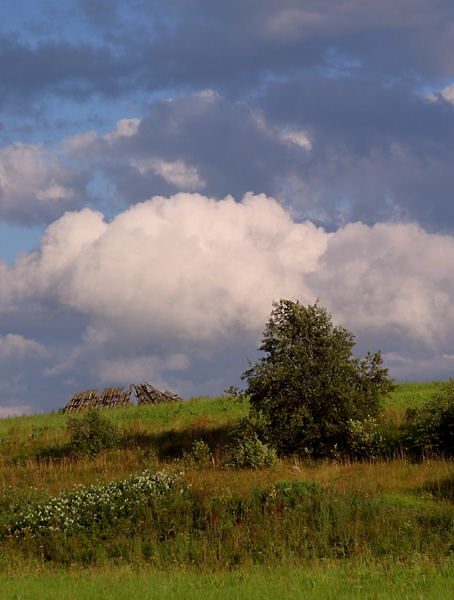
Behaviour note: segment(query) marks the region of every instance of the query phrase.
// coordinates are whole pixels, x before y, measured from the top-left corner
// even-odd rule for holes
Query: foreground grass
[[[154,475],[147,473],[117,482],[76,488],[61,495],[49,495],[33,488],[27,492],[8,486],[0,499],[0,572],[23,572],[36,563],[47,568],[105,568],[110,565],[166,570],[177,565],[183,570],[198,569],[215,572],[262,567],[274,568],[311,562],[359,559],[368,564],[386,561],[408,566],[421,563],[434,569],[452,557],[454,550],[454,463],[440,460],[436,462],[414,465],[401,460],[378,464],[308,465],[300,469],[287,463],[261,471],[236,471],[194,466],[183,475],[164,470]]]
[[[19,578],[15,576],[0,576],[0,597],[6,599],[34,600],[44,597],[48,600],[91,600],[98,597],[107,600],[149,600],[165,598],[192,600],[205,599],[274,600],[279,597],[312,600],[418,599],[425,600],[446,600],[454,598],[454,563],[448,562],[436,569],[421,565],[406,566],[386,563],[368,565],[352,562],[302,565],[298,568],[283,568],[271,569],[255,568],[244,571],[210,574],[198,574],[173,570],[167,573],[144,571],[134,572],[126,568],[100,572],[87,571],[81,572],[28,573]]]

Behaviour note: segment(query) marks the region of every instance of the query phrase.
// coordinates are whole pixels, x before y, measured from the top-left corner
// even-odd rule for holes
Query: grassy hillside
[[[420,406],[434,394],[440,390],[445,382],[435,381],[428,382],[414,382],[397,385],[395,389],[389,397],[384,399],[384,410],[388,419],[392,420],[395,423],[400,423],[403,419],[407,408],[415,408]]]
[[[108,571],[127,567],[139,576],[138,581],[160,581],[157,572],[183,576],[187,589],[203,584],[194,573],[211,574],[219,587],[228,586],[225,596],[256,597],[252,591],[282,583],[279,593],[285,593],[284,581],[294,580],[295,595],[305,593],[307,581],[316,581],[319,589],[332,580],[361,581],[359,588],[373,596],[374,586],[395,579],[394,589],[407,593],[410,583],[421,580],[426,586],[418,597],[444,597],[442,591],[452,585],[454,541],[454,464],[449,460],[411,462],[402,455],[373,463],[338,460],[315,461],[286,458],[264,469],[236,469],[229,465],[226,453],[227,436],[237,421],[248,414],[248,400],[230,397],[193,399],[187,402],[154,406],[130,406],[102,412],[124,432],[120,445],[93,456],[78,455],[71,450],[67,414],[49,414],[0,420],[0,589],[5,597],[25,597],[14,582],[17,574],[28,573],[29,586],[40,585],[35,573],[52,573],[71,572],[80,592],[55,597],[84,597],[77,575],[90,568],[95,586],[109,580]],[[439,382],[399,385],[385,404],[383,426],[400,425],[406,408],[420,405],[441,387]],[[234,587],[226,575],[233,570],[245,573],[251,582],[250,596]],[[283,574],[270,582],[265,570],[271,568]],[[391,577],[391,565],[401,565]],[[443,573],[443,579],[433,579],[438,572]],[[176,587],[171,596],[179,597]],[[306,579],[297,575],[306,571]]]

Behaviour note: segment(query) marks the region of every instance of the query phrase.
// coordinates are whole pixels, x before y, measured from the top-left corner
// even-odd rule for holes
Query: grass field
[[[235,469],[226,465],[223,447],[233,424],[249,412],[247,399],[223,397],[193,399],[189,402],[154,406],[131,406],[103,412],[126,433],[122,445],[87,458],[68,453],[67,414],[53,414],[0,419],[0,598],[9,598],[247,598],[275,598],[278,594],[298,598],[454,598],[454,464],[451,460],[409,461],[404,455],[374,462],[301,460],[296,457],[279,460],[273,467],[258,469]],[[442,386],[441,382],[399,384],[384,406],[383,422],[387,428],[400,426],[407,408],[420,405]],[[191,450],[199,439],[210,447],[210,456],[199,457]]]
[[[421,566],[411,567],[385,563],[371,567],[359,564],[337,564],[317,564],[303,565],[298,568],[259,569],[255,568],[243,571],[209,574],[198,574],[182,572],[134,572],[128,569],[117,570],[110,572],[66,572],[25,574],[20,578],[11,576],[0,578],[0,597],[6,600],[14,599],[29,600],[44,598],[51,600],[91,600],[96,597],[111,600],[159,600],[163,598],[194,600],[201,598],[216,600],[274,600],[278,598],[325,600],[409,599],[446,600],[454,598],[452,583],[454,579],[454,566],[450,562],[436,569]]]

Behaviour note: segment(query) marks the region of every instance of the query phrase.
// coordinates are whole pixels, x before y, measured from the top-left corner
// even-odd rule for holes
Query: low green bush
[[[255,468],[272,466],[277,460],[277,454],[275,449],[269,446],[260,439],[253,422],[248,419],[242,419],[234,429],[231,434],[227,448],[227,463],[239,468],[246,467]]]
[[[182,460],[183,464],[192,467],[203,467],[208,465],[211,461],[212,455],[211,450],[207,443],[201,439],[193,442],[192,447],[190,452],[183,452],[183,456]]]
[[[119,427],[113,423],[98,408],[90,407],[85,410],[81,416],[69,416],[68,421],[68,429],[70,433],[70,446],[72,451],[77,454],[94,455],[106,449],[114,447],[121,443],[123,436]]]
[[[373,417],[367,417],[365,420],[359,420],[349,419],[346,430],[346,452],[351,458],[355,458],[361,460],[376,460],[385,453],[385,442],[380,430],[377,420]]]
[[[51,568],[60,565],[93,567],[104,564],[115,566],[129,564],[131,568],[144,566],[167,570],[174,568],[230,569],[254,565],[302,564],[306,561],[356,558],[366,561],[371,558],[391,563],[427,560],[434,565],[452,556],[454,544],[454,508],[451,502],[438,501],[427,491],[422,495],[421,490],[405,493],[371,494],[343,491],[309,480],[278,481],[264,487],[259,483],[247,491],[231,490],[209,494],[206,489],[185,484],[179,473],[162,471],[156,473],[146,472],[111,483],[77,487],[60,495],[30,496],[26,505],[20,510],[15,492],[9,488],[3,507],[9,499],[19,508],[0,518],[5,524],[0,530],[0,558],[19,556],[42,567],[47,562]]]

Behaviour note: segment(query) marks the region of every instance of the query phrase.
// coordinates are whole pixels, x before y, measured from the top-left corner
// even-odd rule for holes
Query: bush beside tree
[[[276,450],[268,445],[259,437],[257,423],[247,418],[239,421],[237,425],[230,434],[229,443],[226,449],[227,464],[240,468],[246,467],[252,469],[271,466],[277,462],[277,457]]]

